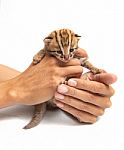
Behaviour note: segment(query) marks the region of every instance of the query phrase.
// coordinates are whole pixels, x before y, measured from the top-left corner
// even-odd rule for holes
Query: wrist
[[[11,81],[9,80],[1,83],[0,84],[0,108],[9,106],[17,104],[16,103],[16,96],[13,95],[13,93],[12,95],[10,91],[12,90]]]
[[[15,104],[23,104],[23,100],[25,96],[24,96],[23,92],[24,94],[23,90],[22,85],[21,87],[19,76],[15,78],[10,81],[9,85],[8,94],[10,98],[14,105]]]
[[[12,80],[10,84],[9,83],[8,96],[10,100],[11,98],[11,101],[15,104],[19,103],[18,102],[19,96],[16,88],[14,83],[13,82]]]

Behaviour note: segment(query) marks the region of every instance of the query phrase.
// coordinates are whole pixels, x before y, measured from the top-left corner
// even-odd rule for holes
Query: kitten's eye
[[[62,54],[62,51],[55,51],[59,54]]]
[[[70,49],[70,52],[72,52],[76,49]]]

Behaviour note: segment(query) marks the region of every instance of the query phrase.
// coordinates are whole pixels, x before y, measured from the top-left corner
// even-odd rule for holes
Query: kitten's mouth
[[[69,62],[70,60],[71,59],[67,60],[63,59],[58,59],[61,61],[65,63]]]
[[[61,59],[61,61],[66,63],[70,61],[71,59],[72,58],[67,59],[63,59],[65,58]]]
[[[69,55],[64,55],[62,61],[66,63],[70,61],[70,59],[71,59]]]
[[[65,61],[69,61],[70,58],[69,55],[64,55],[64,59]]]
[[[61,61],[67,63],[68,62],[73,58],[68,55],[64,55],[63,57],[56,57]]]

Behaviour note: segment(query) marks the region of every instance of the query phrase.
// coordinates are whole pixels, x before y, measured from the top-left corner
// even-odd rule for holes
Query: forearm
[[[15,104],[15,102],[13,98],[10,94],[9,91],[11,87],[11,85],[10,81],[4,81],[6,82],[1,82],[0,85],[0,108],[1,108],[13,105]]]
[[[5,66],[1,64],[0,65],[0,82],[8,80],[17,76],[21,73],[20,72],[16,70],[9,67]]]
[[[0,65],[0,108],[1,108],[9,106],[16,104],[15,103],[13,96],[9,93],[11,88],[11,84],[13,82],[9,79],[11,79],[19,75],[20,73],[21,72],[17,71],[16,70],[9,67],[5,66],[1,64]]]
[[[46,56],[42,61],[42,62],[34,66],[35,65],[30,65],[22,74],[17,71],[4,66],[0,66],[1,71],[0,78],[0,108],[12,105],[19,104],[29,105],[33,105],[45,102],[52,98],[53,97],[57,87],[62,81],[64,81],[66,76],[69,76],[73,74],[81,74],[82,72],[82,68],[80,64],[79,60],[76,59],[72,60],[68,63],[64,67],[60,65],[56,59],[52,57]]]

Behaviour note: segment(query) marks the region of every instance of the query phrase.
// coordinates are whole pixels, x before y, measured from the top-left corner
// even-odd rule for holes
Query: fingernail
[[[59,84],[57,91],[60,93],[65,94],[67,91],[68,93],[68,91],[67,87],[63,84],[61,84],[60,86]]]
[[[69,79],[68,81],[68,85],[76,87],[75,86],[77,85],[77,81],[73,80],[74,79]]]
[[[55,93],[55,98],[58,99],[63,100],[64,99],[64,95],[57,93]]]
[[[112,78],[112,82],[116,82],[117,80],[117,76],[113,74],[111,74]]]

